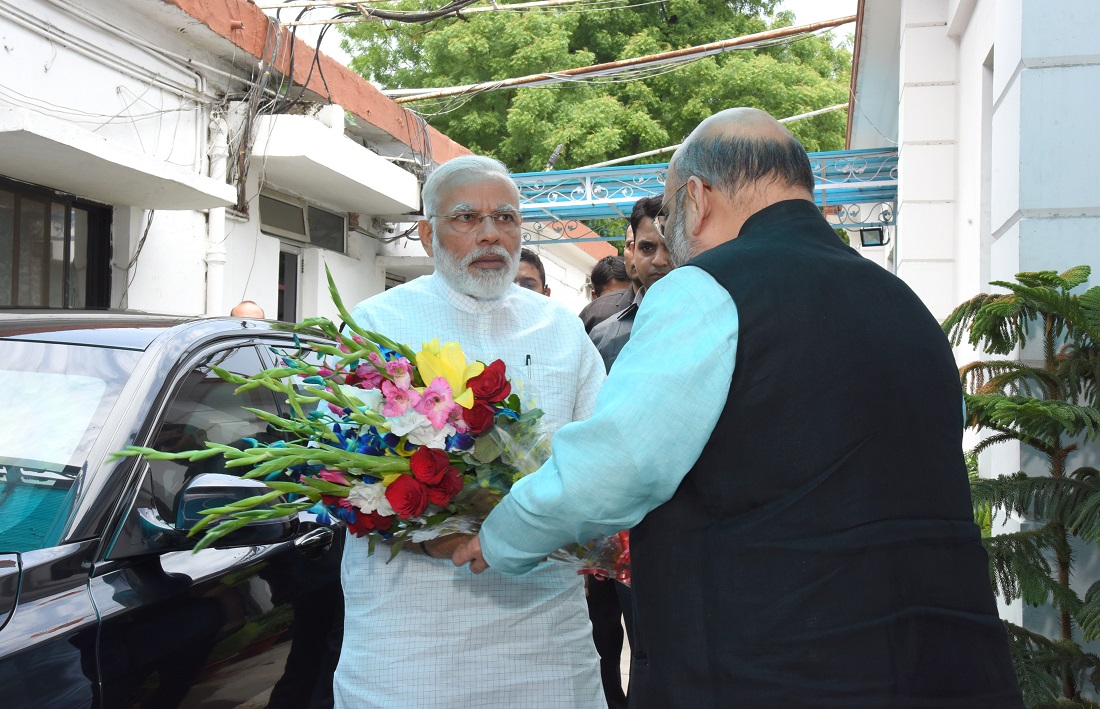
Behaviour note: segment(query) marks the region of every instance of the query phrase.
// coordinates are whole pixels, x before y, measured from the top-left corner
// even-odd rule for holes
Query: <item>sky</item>
[[[793,11],[796,16],[797,24],[805,24],[852,15],[856,14],[857,0],[781,0],[779,8]],[[840,27],[840,33],[849,33],[854,31],[854,25]]]

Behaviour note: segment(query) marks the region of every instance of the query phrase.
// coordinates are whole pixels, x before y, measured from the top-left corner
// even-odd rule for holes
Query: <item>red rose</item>
[[[386,488],[385,495],[391,506],[398,516],[405,518],[412,518],[420,515],[426,507],[428,502],[426,487],[413,477],[408,475],[401,475]]]
[[[499,359],[489,364],[478,376],[468,380],[467,385],[474,393],[475,398],[494,403],[502,401],[511,394],[511,386],[505,375],[505,364]]]
[[[387,530],[393,525],[394,515],[384,516],[376,512],[366,513],[356,510],[356,521],[347,525],[348,529],[358,537],[369,533],[376,530]]]
[[[463,419],[469,427],[469,434],[476,436],[488,431],[493,426],[496,414],[495,409],[482,401],[476,401],[472,409],[462,409],[462,416]]]
[[[421,446],[412,455],[409,462],[411,471],[415,479],[426,485],[436,485],[442,477],[445,470],[449,467],[451,462],[449,456],[443,451],[425,446]]]
[[[428,499],[431,503],[442,507],[446,506],[464,486],[462,476],[456,468],[450,467],[444,473],[439,483],[435,485],[428,487],[427,491]]]
[[[371,515],[363,513],[359,510],[355,510],[355,523],[347,523],[348,529],[356,536],[362,536],[375,530],[375,524]]]

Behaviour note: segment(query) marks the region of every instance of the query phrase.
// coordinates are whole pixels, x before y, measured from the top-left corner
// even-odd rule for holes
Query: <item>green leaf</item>
[[[499,458],[503,450],[499,442],[495,436],[484,435],[475,439],[475,443],[472,454],[475,460],[482,463],[488,463]]]

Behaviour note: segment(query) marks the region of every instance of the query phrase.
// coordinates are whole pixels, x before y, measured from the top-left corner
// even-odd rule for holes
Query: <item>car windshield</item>
[[[141,354],[134,351],[66,344],[0,340],[0,389],[3,401],[3,423],[0,427],[0,552],[20,552],[55,546],[64,526],[80,476],[86,471],[87,456],[113,405]]]

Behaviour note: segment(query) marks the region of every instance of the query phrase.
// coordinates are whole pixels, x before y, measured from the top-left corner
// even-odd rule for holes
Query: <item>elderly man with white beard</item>
[[[347,538],[341,572],[346,608],[344,642],[335,679],[336,706],[351,709],[421,707],[553,707],[574,708],[605,707],[582,582],[574,568],[549,561],[518,578],[493,572],[477,575],[451,564],[451,553],[470,537],[453,535],[407,546],[391,562],[384,546],[369,556],[366,539]],[[429,176],[422,191],[425,219],[419,222],[419,237],[435,263],[435,273],[391,289],[356,305],[352,316],[363,327],[414,347],[433,339],[458,342],[469,359],[505,361],[508,376],[543,413],[548,432],[590,415],[605,376],[601,359],[576,316],[554,300],[512,284],[519,266],[520,232],[519,194],[504,165],[488,157],[466,156],[446,162]]]

